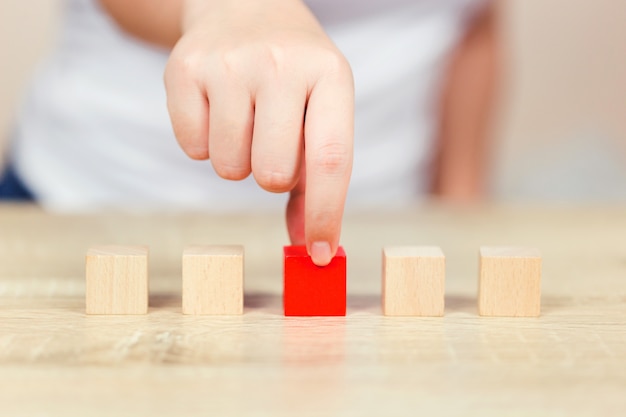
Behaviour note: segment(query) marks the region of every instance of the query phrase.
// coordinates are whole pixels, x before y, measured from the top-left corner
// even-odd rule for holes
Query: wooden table
[[[584,208],[521,208],[486,206],[461,209],[432,204],[405,210],[371,213],[347,213],[342,240],[348,254],[348,315],[344,318],[283,318],[281,308],[282,274],[281,246],[287,242],[281,213],[249,215],[102,214],[79,216],[49,215],[32,206],[0,205],[0,416],[176,415],[181,416],[407,415],[556,416],[626,416],[626,207]],[[481,244],[539,246],[543,255],[543,316],[537,319],[479,318],[476,313],[477,251]],[[380,309],[381,247],[390,244],[440,244],[447,256],[446,314],[444,318],[383,318]],[[151,306],[149,315],[130,317],[87,317],[84,313],[84,253],[94,243],[150,244]],[[193,317],[181,315],[180,274],[182,247],[194,243],[244,244],[246,249],[246,313],[239,317]]]

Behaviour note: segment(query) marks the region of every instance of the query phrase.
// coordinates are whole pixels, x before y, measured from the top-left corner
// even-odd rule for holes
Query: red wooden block
[[[285,246],[284,251],[284,310],[285,316],[346,316],[346,256],[342,247],[338,248],[336,255],[327,266],[323,267],[316,266],[308,254],[305,246]]]

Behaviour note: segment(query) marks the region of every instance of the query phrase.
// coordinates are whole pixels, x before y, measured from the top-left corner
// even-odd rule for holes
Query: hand
[[[348,63],[301,0],[187,0],[183,7],[182,37],[173,49],[165,73],[168,107],[175,135],[184,151],[193,159],[210,159],[218,175],[229,180],[242,180],[252,172],[257,183],[266,190],[273,192],[291,191],[287,212],[287,224],[292,244],[305,244],[316,265],[328,265],[338,246],[344,205],[352,166],[354,110],[354,91],[352,73]]]

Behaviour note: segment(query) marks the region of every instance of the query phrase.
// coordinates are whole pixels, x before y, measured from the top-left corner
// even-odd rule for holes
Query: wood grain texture
[[[240,245],[207,245],[203,246],[189,246],[183,251],[182,270],[182,314],[201,315],[239,315],[243,313],[244,258],[244,248]]]
[[[404,247],[387,247],[383,249],[382,300],[383,314],[387,316],[443,316],[445,303],[445,257],[440,247],[416,246],[406,246]]]
[[[481,247],[479,251],[480,261],[478,300],[478,308],[480,316],[521,317],[539,317],[541,307],[541,256],[539,250],[535,248],[511,247]]]
[[[85,301],[87,314],[118,315],[147,314],[148,308],[148,247],[132,246],[110,245],[112,246],[94,246],[87,251],[86,260],[86,282]]]
[[[343,317],[285,318],[282,313],[282,248],[287,242],[283,213],[215,215],[134,214],[50,215],[32,206],[0,205],[0,416],[196,416],[219,415],[256,416],[401,416],[430,415],[495,417],[508,416],[570,417],[621,416],[626,408],[626,236],[626,207],[527,207],[488,206],[459,208],[433,204],[403,210],[345,214],[341,241],[349,255],[347,315]],[[384,317],[380,309],[381,247],[413,245],[416,240],[438,244],[446,255],[446,305],[444,318]],[[476,313],[478,249],[482,244],[540,247],[543,259],[542,314],[539,318],[483,318]],[[150,246],[150,314],[127,316],[85,316],[84,256],[88,246],[114,240],[124,245],[145,244]],[[196,241],[211,244],[242,244],[246,249],[246,295],[243,316],[194,316],[181,314],[181,255],[185,246]]]

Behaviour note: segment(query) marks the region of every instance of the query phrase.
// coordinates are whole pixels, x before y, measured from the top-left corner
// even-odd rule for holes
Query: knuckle
[[[338,218],[338,214],[336,210],[324,209],[318,209],[316,210],[311,210],[309,214],[309,218],[312,223],[316,225],[322,230],[327,231],[336,229],[336,219]]]
[[[342,176],[350,170],[352,162],[351,152],[348,145],[338,142],[331,142],[320,147],[314,151],[311,162],[314,172],[320,175],[329,176]]]
[[[166,85],[171,84],[176,78],[188,78],[190,77],[194,78],[201,66],[201,58],[196,54],[185,54],[173,52],[167,62],[164,74],[164,78]]]
[[[283,49],[280,45],[274,42],[251,42],[243,44],[237,43],[223,45],[212,53],[210,59],[213,67],[224,73],[228,73],[237,74],[250,71],[251,67],[260,63],[266,68],[275,69],[283,68],[286,61]]]
[[[282,46],[274,43],[268,43],[262,50],[262,55],[264,60],[267,64],[269,68],[272,72],[276,74],[280,74],[284,72],[287,66],[287,61],[285,52]]]
[[[238,47],[223,47],[214,53],[212,66],[216,69],[224,74],[237,73],[241,68],[246,66],[242,62],[243,51]]]
[[[338,51],[327,51],[322,61],[326,72],[339,78],[352,80],[353,74],[351,66],[347,59]]]
[[[214,57],[214,66],[225,75],[229,75],[238,78],[245,78],[244,74],[249,74],[252,67],[256,71],[267,77],[277,77],[283,75],[289,70],[291,63],[291,59],[290,55],[283,45],[279,41],[273,40],[269,40],[265,42],[254,42],[244,45],[230,45],[219,50]]]

